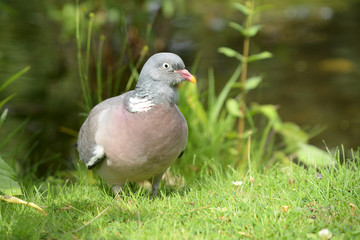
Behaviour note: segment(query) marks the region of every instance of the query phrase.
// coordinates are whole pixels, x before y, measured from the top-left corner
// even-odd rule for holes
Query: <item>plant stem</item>
[[[102,101],[102,64],[103,51],[104,45],[105,37],[106,36],[102,35],[100,37],[99,49],[97,61],[97,67],[96,65],[97,72],[96,70],[97,76],[97,99],[98,103]]]
[[[249,55],[250,41],[250,37],[249,35],[245,35],[245,37],[243,47],[243,55],[242,70],[240,78],[241,83],[242,87],[241,94],[241,105],[240,109],[242,117],[239,117],[238,124],[238,133],[239,137],[238,148],[239,152],[241,153],[243,142],[243,137],[245,126],[245,116],[246,96],[246,92],[245,85],[247,77],[247,60]],[[251,1],[247,1],[247,5],[250,10],[249,14],[246,19],[245,29],[248,31],[251,25],[254,6],[254,1],[252,0]]]
[[[138,69],[139,69],[141,64],[144,60],[146,55],[147,54],[149,49],[147,45],[145,45],[142,49],[139,60],[137,62],[135,66],[130,65],[130,70],[131,68],[132,73],[130,77],[126,86],[126,91],[129,91],[133,82],[137,77],[138,79],[139,74]]]
[[[84,96],[85,104],[85,111],[88,112],[91,110],[91,100],[89,87],[88,74],[88,64],[84,64],[82,54],[82,38],[80,32],[80,16],[79,1],[77,0],[76,3],[76,32],[77,52],[77,58],[79,75],[82,91]],[[88,55],[89,55],[89,49],[88,51]],[[89,59],[89,56],[86,58]]]
[[[94,13],[90,13],[89,15],[88,32],[87,38],[86,51],[86,56],[85,71],[85,75],[86,79],[88,79],[90,60],[90,55],[91,37],[92,30],[94,15]]]

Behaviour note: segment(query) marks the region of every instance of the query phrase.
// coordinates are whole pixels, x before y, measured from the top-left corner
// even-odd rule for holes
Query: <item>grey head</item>
[[[163,52],[164,53],[157,53],[150,57],[144,65],[142,69],[135,89],[135,93],[137,97],[145,97],[155,102],[167,101],[172,102],[174,97],[174,88],[180,83],[187,80],[193,83],[197,83],[195,77],[188,72],[185,68],[183,60],[176,54]]]

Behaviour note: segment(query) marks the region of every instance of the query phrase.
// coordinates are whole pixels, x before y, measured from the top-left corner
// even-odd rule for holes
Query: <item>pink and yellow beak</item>
[[[182,70],[175,70],[175,72],[179,74],[185,79],[191,82],[192,83],[196,83],[196,78],[191,74],[190,74],[188,70],[184,69]]]

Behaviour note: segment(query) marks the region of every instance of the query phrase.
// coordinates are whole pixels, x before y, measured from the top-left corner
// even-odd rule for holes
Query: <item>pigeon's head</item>
[[[185,68],[184,62],[182,60],[178,55],[171,53],[167,53],[157,53],[150,57],[144,65],[142,70],[140,74],[139,81],[151,81],[162,84],[165,84],[171,87],[175,86],[183,81],[187,80],[193,83],[196,83],[196,78],[188,72]]]

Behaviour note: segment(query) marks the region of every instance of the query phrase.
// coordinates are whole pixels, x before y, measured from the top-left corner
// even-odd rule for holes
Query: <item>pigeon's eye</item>
[[[170,65],[167,63],[163,63],[163,68],[168,69],[169,69]]]

